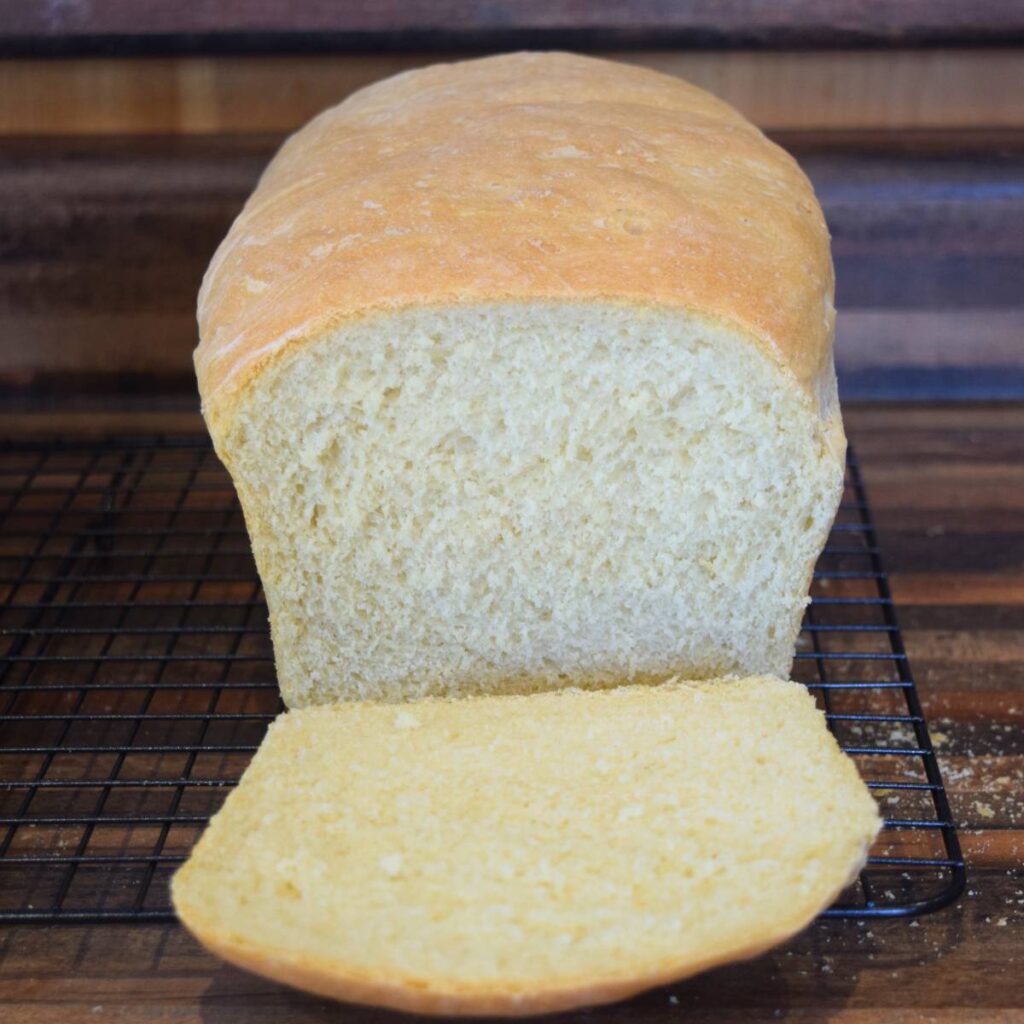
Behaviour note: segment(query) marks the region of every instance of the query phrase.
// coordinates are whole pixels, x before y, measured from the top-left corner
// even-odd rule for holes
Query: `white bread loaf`
[[[517,54],[410,72],[367,88],[314,120],[283,145],[214,258],[200,294],[197,369],[209,431],[238,488],[270,610],[279,680],[289,706],[360,697],[393,700],[436,694],[515,692],[729,673],[788,673],[811,574],[840,498],[844,444],[832,364],[833,284],[827,229],[810,185],[793,160],[727,105],[680,80],[638,68],[563,54]]]
[[[394,704],[360,702],[293,711],[278,719],[245,775],[173,881],[173,900],[183,922],[208,948],[242,967],[326,996],[434,1014],[531,1014],[610,1001],[736,958],[754,955],[800,930],[855,876],[879,827],[877,809],[851,761],[842,755],[804,686],[775,679],[752,678],[655,686]]]

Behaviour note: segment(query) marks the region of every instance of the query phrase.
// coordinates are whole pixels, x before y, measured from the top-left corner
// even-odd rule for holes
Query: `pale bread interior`
[[[284,353],[227,403],[207,410],[214,439],[237,484],[269,606],[280,686],[290,707],[361,697],[395,702],[424,696],[537,691],[567,686],[604,687],[679,674],[694,678],[761,672],[788,675],[814,561],[823,546],[841,492],[843,440],[833,393],[813,402],[787,371],[745,332],[694,314],[621,303],[538,302],[418,308],[356,319]]]
[[[530,1013],[610,1000],[736,957],[753,954],[797,931],[832,900],[862,864],[879,824],[877,810],[852,761],[841,753],[804,686],[769,677],[583,692],[428,701],[400,706],[362,702],[293,711],[274,722],[253,763],[172,883],[179,917],[205,944],[236,963],[323,994],[432,1013]]]

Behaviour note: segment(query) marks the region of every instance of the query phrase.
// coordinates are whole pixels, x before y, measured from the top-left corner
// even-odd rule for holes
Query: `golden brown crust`
[[[833,280],[827,229],[810,185],[793,160],[726,104],[678,79],[640,68],[566,54],[521,53],[408,72],[365,89],[312,121],[282,147],[213,259],[200,294],[197,371],[205,406],[233,394],[265,361],[358,315],[424,304],[535,300],[611,300],[693,310],[746,331],[787,366],[825,417],[830,390]]]
[[[722,965],[756,957],[800,932],[820,911],[831,904],[842,889],[837,889],[829,898],[813,906],[798,908],[785,920],[775,920],[744,945],[683,962],[652,964],[647,970],[632,976],[606,979],[586,978],[549,988],[535,987],[521,991],[499,987],[471,989],[414,979],[359,974],[340,964],[316,959],[299,953],[285,957],[240,937],[220,933],[178,907],[183,922],[204,947],[231,964],[305,991],[344,1002],[382,1007],[422,1015],[527,1017],[616,1002],[650,989],[677,982]]]

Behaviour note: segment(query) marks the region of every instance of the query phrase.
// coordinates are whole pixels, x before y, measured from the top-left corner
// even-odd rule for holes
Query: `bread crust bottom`
[[[428,982],[423,979],[374,976],[347,969],[344,964],[301,955],[283,956],[277,951],[190,920],[188,928],[207,950],[233,965],[309,993],[348,1003],[385,1008],[416,1015],[471,1017],[530,1017],[618,1002],[652,989],[681,981],[727,963],[752,959],[797,935],[837,898],[840,892],[863,869],[867,850],[846,881],[819,904],[805,906],[783,921],[771,921],[749,943],[699,959],[663,962],[625,976],[614,978],[581,977],[547,987],[531,984],[529,990],[517,990],[514,985],[473,988],[456,983]]]

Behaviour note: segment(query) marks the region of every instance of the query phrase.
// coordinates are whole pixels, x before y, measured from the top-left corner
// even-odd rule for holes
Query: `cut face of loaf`
[[[360,702],[291,712],[273,724],[254,761],[173,882],[173,899],[182,922],[211,950],[247,969],[335,998],[438,1014],[529,1014],[605,1002],[741,957],[754,955],[801,929],[855,876],[879,827],[877,808],[850,760],[842,755],[803,685],[765,678],[577,692],[388,705]]]
[[[282,693],[291,707],[358,697],[397,701],[434,694],[525,692],[568,686],[600,687],[685,673],[693,677],[761,671],[788,674],[812,569],[835,512],[843,476],[832,423],[822,421],[786,373],[743,334],[695,315],[612,303],[512,303],[415,310],[361,319],[287,354],[262,373],[226,422],[218,446],[238,486],[267,598]]]

